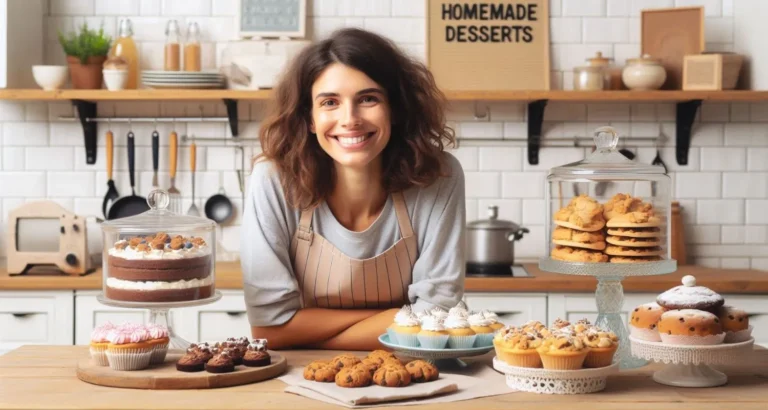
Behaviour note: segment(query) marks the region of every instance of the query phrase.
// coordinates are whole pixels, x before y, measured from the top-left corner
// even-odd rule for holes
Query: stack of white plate
[[[200,89],[223,88],[224,82],[224,76],[216,71],[204,71],[196,72],[174,71],[147,70],[142,72],[142,81],[144,85],[153,88],[178,89]]]

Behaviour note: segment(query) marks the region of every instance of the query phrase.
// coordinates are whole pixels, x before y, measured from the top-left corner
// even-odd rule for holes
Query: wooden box
[[[730,53],[706,53],[699,55],[687,55],[684,57],[683,70],[683,90],[728,90],[735,89],[743,63],[743,56],[738,54]]]

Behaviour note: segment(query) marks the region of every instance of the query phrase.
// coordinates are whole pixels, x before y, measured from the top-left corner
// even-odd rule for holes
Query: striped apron
[[[408,289],[412,279],[412,269],[417,257],[417,240],[412,228],[403,193],[392,194],[401,237],[394,245],[381,254],[367,259],[356,259],[348,257],[327,240],[312,230],[312,220],[314,209],[302,211],[298,228],[292,240],[290,253],[295,274],[302,297],[302,307],[377,309],[400,307],[408,301]]]

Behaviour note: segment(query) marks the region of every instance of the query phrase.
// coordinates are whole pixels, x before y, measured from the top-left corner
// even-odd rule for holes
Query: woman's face
[[[311,131],[316,134],[320,146],[338,165],[354,168],[364,168],[370,166],[387,145],[391,135],[390,107],[384,89],[362,72],[339,63],[334,63],[326,68],[313,84],[311,92],[312,96],[312,118]]]

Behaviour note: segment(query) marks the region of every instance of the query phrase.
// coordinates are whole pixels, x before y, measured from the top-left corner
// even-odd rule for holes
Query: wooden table
[[[154,391],[110,388],[88,384],[77,379],[75,375],[75,364],[78,359],[88,355],[87,346],[25,346],[0,357],[0,409],[218,409],[329,409],[338,407],[283,392],[285,384],[277,380],[230,388],[208,390]],[[426,410],[451,408],[488,409],[615,410],[664,410],[673,409],[718,410],[728,409],[745,410],[768,410],[768,350],[756,350],[754,356],[747,362],[719,368],[729,375],[729,384],[715,388],[674,388],[655,383],[650,376],[657,365],[623,372],[609,380],[607,390],[596,394],[567,396],[552,396],[518,392],[468,401],[420,406],[394,407],[389,408]],[[319,351],[285,351],[290,365],[304,365],[310,361],[329,357],[339,352]],[[492,352],[480,359],[490,363]]]

